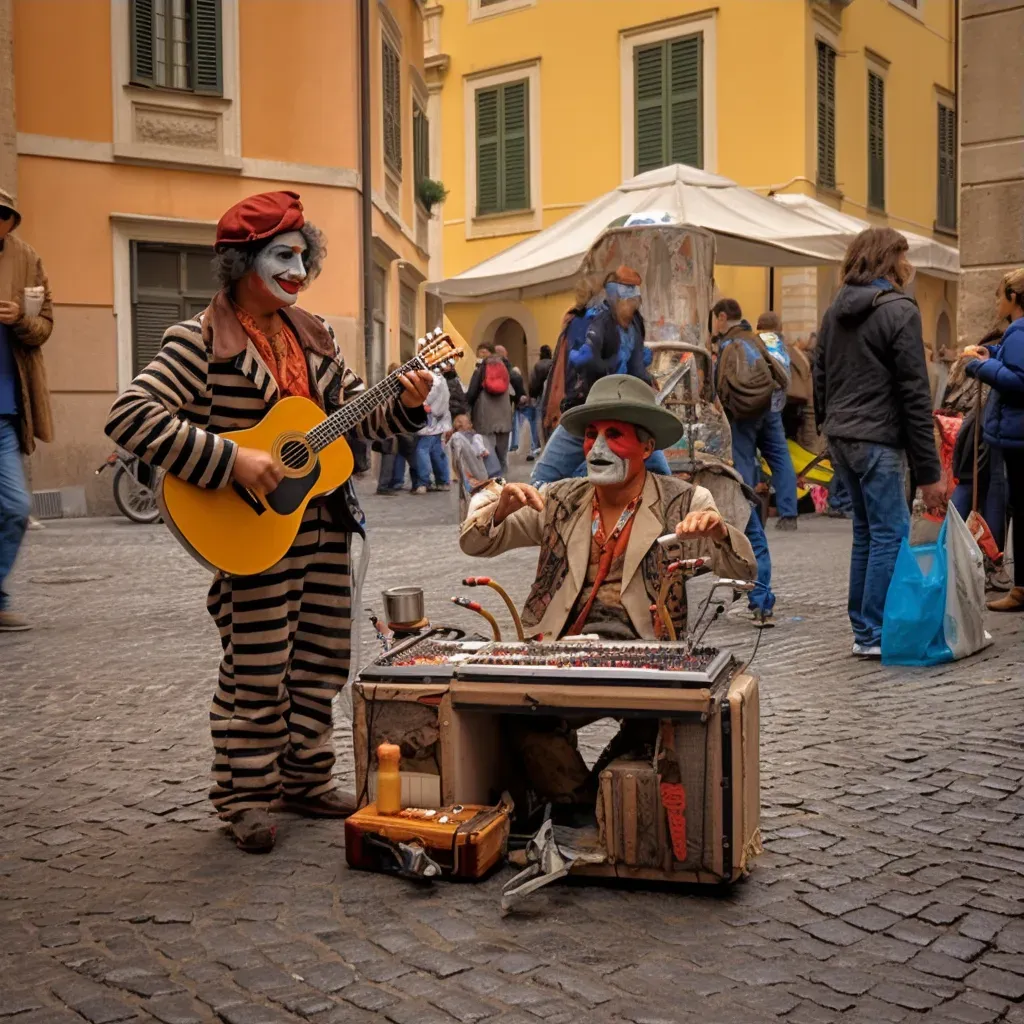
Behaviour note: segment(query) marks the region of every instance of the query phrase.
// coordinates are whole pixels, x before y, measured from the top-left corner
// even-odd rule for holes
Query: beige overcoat
[[[461,549],[468,554],[490,557],[515,548],[531,546],[540,547],[536,579],[522,611],[524,625],[552,640],[562,635],[568,624],[569,615],[585,582],[590,555],[593,487],[586,479],[568,479],[541,487],[545,504],[542,512],[528,507],[516,511],[495,528],[492,518],[499,498],[497,489],[479,492],[473,499],[460,536]],[[679,479],[648,473],[640,507],[636,514],[625,555],[620,598],[638,636],[651,639],[655,636],[650,606],[657,596],[667,559],[656,539],[673,530],[689,511],[718,510],[709,491]],[[685,543],[684,558],[710,557],[715,574],[727,578],[756,579],[756,564],[750,543],[742,532],[728,525],[728,537],[722,542],[701,539]],[[686,596],[681,580],[672,585],[666,602],[678,634],[686,629]]]

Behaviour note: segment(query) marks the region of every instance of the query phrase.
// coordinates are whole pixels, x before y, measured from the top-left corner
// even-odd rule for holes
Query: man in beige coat
[[[33,451],[35,440],[50,441],[53,433],[49,396],[40,348],[49,337],[53,326],[51,296],[41,260],[31,246],[12,233],[22,220],[12,196],[0,188],[0,632],[29,629],[29,623],[10,609],[5,587],[28,524],[30,506],[22,458]]]
[[[590,632],[609,639],[659,638],[652,611],[669,558],[655,540],[672,531],[684,541],[682,558],[708,558],[719,576],[751,580],[757,575],[753,551],[743,532],[724,522],[709,491],[682,480],[648,473],[643,462],[654,451],[672,446],[683,433],[679,418],[656,404],[653,391],[643,381],[625,374],[604,377],[592,387],[585,404],[565,412],[560,423],[571,433],[583,437],[588,478],[557,481],[538,490],[523,484],[507,484],[499,491],[480,492],[474,500],[461,533],[460,545],[467,554],[493,556],[516,547],[539,546],[537,577],[522,611],[523,624],[548,639]],[[533,790],[543,799],[563,803],[589,803],[595,782],[575,748],[575,737],[568,723],[555,719],[543,722],[531,718],[529,727],[512,737]],[[678,635],[685,633],[687,616],[685,585],[679,578],[669,588],[666,605]]]

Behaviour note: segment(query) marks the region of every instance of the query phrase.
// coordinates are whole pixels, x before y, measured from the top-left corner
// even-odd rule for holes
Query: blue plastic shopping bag
[[[948,527],[944,523],[936,543],[911,545],[908,538],[903,538],[885,603],[882,636],[882,662],[889,665],[926,666],[952,661],[953,653],[946,641],[945,629],[947,570],[946,536]]]

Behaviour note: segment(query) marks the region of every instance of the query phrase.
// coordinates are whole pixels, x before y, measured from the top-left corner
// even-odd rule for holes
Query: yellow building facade
[[[675,162],[697,165],[760,192],[805,193],[858,218],[909,230],[955,245],[955,156],[950,160],[955,118],[954,0],[718,0],[629,0],[438,0],[426,8],[426,61],[433,128],[440,140],[433,151],[434,173],[449,189],[430,266],[433,281],[460,273],[553,223],[642,170]],[[444,312],[470,345],[503,340],[523,369],[532,364],[542,343],[553,345],[572,295],[563,293],[516,301],[447,303]],[[814,331],[837,285],[836,269],[778,270],[772,300],[792,338]],[[948,344],[955,321],[955,285],[919,274],[915,286],[928,343]],[[765,269],[718,267],[717,291],[737,297],[751,318],[769,308],[769,273]]]
[[[359,0],[0,0],[0,19],[7,19],[14,41],[13,89],[0,90],[14,112],[15,180],[2,183],[17,196],[24,220],[19,232],[41,253],[55,301],[55,330],[44,351],[55,411],[57,440],[38,449],[31,466],[32,490],[60,489],[70,506],[80,507],[84,487],[90,512],[109,508],[109,478],[94,479],[92,471],[111,448],[101,431],[110,403],[157,346],[164,326],[205,306],[214,288],[208,267],[216,221],[226,208],[250,193],[282,189],[300,192],[307,215],[328,237],[325,271],[299,301],[332,322],[346,357],[362,373],[367,373],[362,315],[359,31]],[[411,350],[425,323],[423,284],[428,270],[428,217],[416,194],[417,159],[429,97],[423,70],[423,7],[417,0],[372,0],[367,4],[370,52],[373,323],[369,376],[378,377],[388,362]]]

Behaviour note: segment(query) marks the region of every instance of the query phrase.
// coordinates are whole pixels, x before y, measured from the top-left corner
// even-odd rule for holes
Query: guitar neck
[[[345,404],[306,435],[314,450],[318,452],[343,436],[350,430],[360,424],[378,408],[389,403],[404,390],[399,376],[418,370],[430,369],[421,356],[416,356],[367,390]]]

